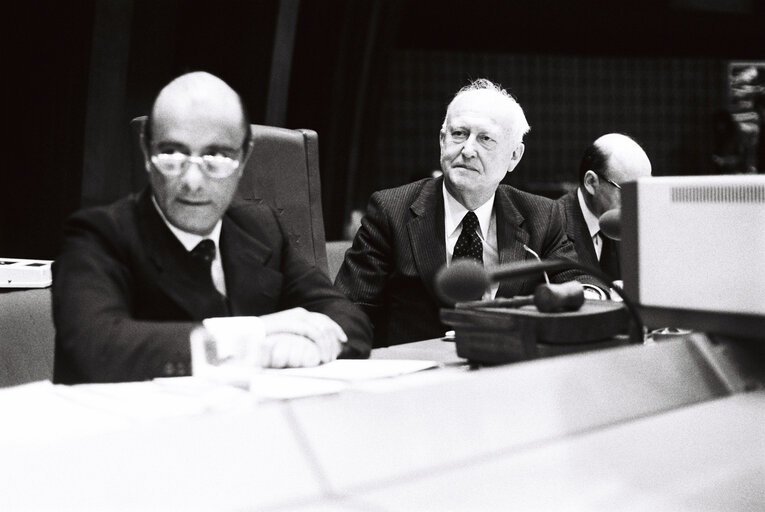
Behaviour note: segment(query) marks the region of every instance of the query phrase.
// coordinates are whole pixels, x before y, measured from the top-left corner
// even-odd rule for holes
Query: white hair
[[[523,138],[530,130],[530,126],[520,105],[512,94],[498,84],[491,81],[485,78],[480,78],[473,81],[459,90],[452,99],[449,106],[453,103],[455,99],[464,93],[484,90],[496,93],[499,97],[506,101],[509,108],[511,117],[510,138],[514,146],[523,142]],[[446,125],[448,114],[448,107],[442,126],[442,130],[446,129]]]

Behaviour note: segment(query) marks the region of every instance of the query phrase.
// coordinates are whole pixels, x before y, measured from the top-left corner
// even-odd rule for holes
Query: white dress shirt
[[[588,228],[596,254],[597,259],[600,260],[602,249],[602,241],[601,236],[599,233],[600,230],[598,217],[592,212],[590,210],[584,200],[581,188],[577,188],[577,192],[578,202]]]
[[[600,261],[603,246],[602,237],[600,234],[599,220],[591,210],[587,206],[584,200],[581,188],[577,188],[577,192],[578,202],[589,231],[598,261]],[[615,292],[608,293],[592,285],[584,284],[584,290],[585,298],[589,299],[604,300],[609,298],[621,301],[621,298]],[[616,282],[621,286],[621,281]]]

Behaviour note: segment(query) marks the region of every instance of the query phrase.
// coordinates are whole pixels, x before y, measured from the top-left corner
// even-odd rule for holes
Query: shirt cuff
[[[609,300],[609,294],[604,290],[596,286],[584,283],[586,284],[582,285],[584,289],[584,295],[585,299],[598,300]]]

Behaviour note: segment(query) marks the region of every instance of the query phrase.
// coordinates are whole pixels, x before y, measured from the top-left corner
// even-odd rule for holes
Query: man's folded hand
[[[301,346],[305,344],[298,341],[301,337],[310,341],[316,346],[320,363],[325,363],[336,359],[341,350],[342,346],[347,340],[347,336],[339,325],[330,318],[322,313],[310,312],[302,308],[295,308],[259,317],[263,322],[267,341],[277,335],[295,335],[290,337],[279,336],[273,339],[278,341],[268,345],[278,352],[278,357],[275,362],[282,362],[283,356],[282,350],[278,345],[287,344],[289,340]],[[294,365],[281,365],[275,364],[276,367],[289,366]]]
[[[288,333],[275,333],[267,336],[261,346],[260,355],[260,363],[262,367],[279,368],[313,367],[318,365],[322,362],[319,352],[319,346],[308,338],[299,335]]]

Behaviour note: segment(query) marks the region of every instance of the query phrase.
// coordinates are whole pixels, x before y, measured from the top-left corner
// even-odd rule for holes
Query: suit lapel
[[[219,316],[227,314],[226,306],[210,283],[199,277],[199,271],[188,252],[167,227],[151,201],[151,195],[147,188],[138,200],[138,222],[143,238],[141,242],[146,250],[147,256],[155,273],[155,282],[175,303],[189,314],[190,318],[199,320],[213,316]]]
[[[281,287],[274,285],[273,280],[274,276],[267,276],[276,272],[266,267],[272,255],[272,249],[249,234],[232,220],[229,215],[224,215],[221,233],[221,249],[228,297],[233,315],[249,315],[261,313],[261,305],[268,304],[275,301]],[[264,296],[269,296],[270,300],[264,300]]]
[[[575,246],[578,255],[582,263],[591,266],[598,267],[599,263],[597,257],[588,228],[578,201],[576,189],[568,193],[564,202],[566,213],[566,218],[571,220],[566,223],[567,236]]]
[[[436,273],[446,262],[446,256],[444,218],[444,206],[442,189],[443,177],[426,183],[415,200],[410,207],[410,211],[414,217],[407,223],[407,227],[412,254],[417,271],[425,287],[432,296],[438,300],[438,296],[435,292],[433,280]]]
[[[500,186],[497,190],[495,197],[495,210],[497,229],[497,240],[499,251],[499,265],[507,264],[533,258],[533,256],[524,249],[523,245],[528,243],[530,235],[525,228],[525,219],[512,202],[507,188]],[[525,277],[512,280],[502,281],[497,292],[497,296],[510,297],[517,295],[524,285]]]

